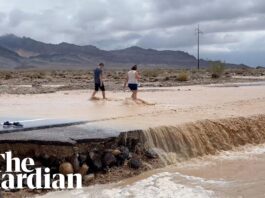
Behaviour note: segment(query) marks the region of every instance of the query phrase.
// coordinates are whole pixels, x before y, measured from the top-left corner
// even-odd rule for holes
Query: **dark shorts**
[[[138,84],[128,84],[128,88],[129,87],[131,91],[135,91],[138,90]]]
[[[105,87],[103,83],[102,85],[98,83],[95,83],[95,91],[99,91],[100,88],[101,91],[105,91]]]

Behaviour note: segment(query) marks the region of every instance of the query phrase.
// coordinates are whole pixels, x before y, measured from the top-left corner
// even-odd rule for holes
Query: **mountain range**
[[[78,69],[91,68],[101,62],[105,63],[106,67],[117,68],[126,68],[132,66],[130,65],[138,64],[146,68],[158,67],[171,68],[193,68],[197,67],[197,61],[195,57],[183,51],[176,51],[166,50],[160,51],[152,49],[145,49],[135,46],[118,50],[102,50],[94,46],[90,45],[81,46],[64,42],[59,44],[48,44],[25,37],[18,37],[12,34],[8,34],[0,37],[0,69],[27,69],[31,68],[48,69]],[[209,62],[204,60],[200,60],[201,67],[209,67]],[[231,67],[247,67],[244,65],[227,64]]]

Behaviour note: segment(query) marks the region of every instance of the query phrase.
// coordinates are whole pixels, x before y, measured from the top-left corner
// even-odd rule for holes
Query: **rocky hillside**
[[[21,64],[21,62],[23,59],[23,58],[19,56],[16,52],[12,51],[0,46],[0,68],[4,68],[6,69],[16,67],[16,66]]]
[[[48,44],[25,37],[18,37],[14,35],[6,35],[0,37],[0,68],[30,68],[53,69],[71,69],[92,68],[100,62],[104,62],[108,66],[114,68],[124,68],[134,64],[138,64],[144,67],[188,68],[196,67],[197,62],[195,57],[182,51],[169,51],[171,50],[160,51],[152,49],[145,49],[135,46],[129,48],[118,50],[106,51],[90,45],[82,46],[67,43],[53,44]],[[209,62],[201,60],[201,65],[207,67]],[[237,65],[229,65],[233,67]]]

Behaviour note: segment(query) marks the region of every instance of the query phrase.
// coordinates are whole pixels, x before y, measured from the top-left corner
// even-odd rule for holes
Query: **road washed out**
[[[1,96],[0,102],[5,104],[0,112],[8,117],[22,117],[54,119],[60,119],[88,121],[78,125],[16,132],[1,134],[0,141],[0,150],[12,149],[18,155],[32,155],[31,157],[47,159],[54,158],[58,161],[62,157],[70,157],[76,154],[85,155],[89,157],[97,155],[99,159],[103,159],[107,152],[112,154],[116,150],[120,151],[128,148],[130,154],[141,159],[144,168],[133,175],[143,174],[138,177],[118,183],[113,182],[129,177],[130,173],[112,181],[114,171],[105,175],[105,180],[92,180],[89,185],[112,182],[111,184],[91,186],[80,191],[55,192],[45,195],[49,197],[63,196],[68,197],[122,197],[126,196],[139,197],[151,196],[156,197],[199,197],[233,197],[238,193],[260,196],[263,192],[261,187],[262,179],[255,181],[249,180],[247,176],[253,166],[253,159],[255,163],[255,169],[258,175],[263,175],[262,167],[265,163],[260,157],[264,153],[256,153],[249,155],[243,148],[253,145],[262,145],[265,141],[265,94],[263,85],[254,85],[252,86],[194,86],[174,88],[155,88],[143,89],[140,93],[140,97],[148,102],[137,103],[127,98],[128,93],[118,92],[109,92],[109,100],[88,101],[88,92],[80,91],[59,92],[51,94],[31,96],[18,96],[14,99],[8,95]],[[145,153],[149,148],[159,156],[159,160],[154,161],[146,159]],[[242,149],[243,156],[253,156],[242,159],[234,158],[233,151]],[[257,185],[257,191],[245,190],[248,186],[253,187],[253,182]],[[228,152],[232,160],[225,159],[221,157],[224,152]],[[157,168],[166,167],[150,173],[143,173],[144,171]],[[101,149],[97,154],[93,149],[97,147]],[[127,170],[127,160],[122,170]],[[239,170],[243,171],[238,175],[235,170]],[[7,111],[12,107],[14,111]],[[183,168],[183,164],[188,166]]]

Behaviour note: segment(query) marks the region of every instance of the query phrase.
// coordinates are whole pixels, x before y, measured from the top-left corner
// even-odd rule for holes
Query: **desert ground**
[[[0,94],[8,93],[9,94],[26,94],[49,93],[65,90],[93,89],[93,71],[89,70],[13,70],[11,71],[0,71]],[[195,69],[188,69],[184,70],[180,69],[140,69],[139,71],[142,77],[141,82],[142,87],[170,87],[187,85],[206,84],[226,83],[231,82],[247,82],[265,80],[265,68],[249,68],[247,69],[227,69],[219,71],[220,78],[212,78],[212,75],[217,72],[210,69],[202,69],[199,71]],[[122,88],[127,70],[114,70],[105,68],[105,82],[107,90],[121,90]]]

